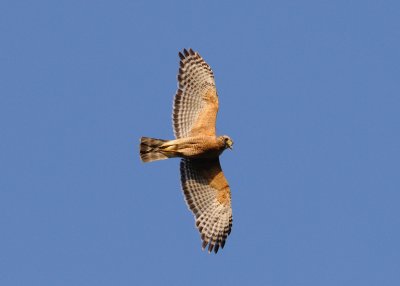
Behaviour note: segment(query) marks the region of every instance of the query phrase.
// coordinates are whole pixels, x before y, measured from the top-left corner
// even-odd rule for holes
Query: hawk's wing
[[[174,99],[173,114],[173,127],[176,138],[181,138],[199,135],[215,136],[216,117],[218,110],[218,101],[213,72],[209,66],[198,53],[189,48],[188,52],[185,48],[182,53],[178,53],[181,59],[178,77],[178,89]]]
[[[224,248],[226,237],[231,233],[232,220],[231,197],[230,189],[227,181],[222,171],[218,158],[213,159],[182,159],[180,167],[182,186],[187,204],[195,216],[196,225],[201,235],[203,250],[208,245],[208,251],[217,253],[219,247]]]

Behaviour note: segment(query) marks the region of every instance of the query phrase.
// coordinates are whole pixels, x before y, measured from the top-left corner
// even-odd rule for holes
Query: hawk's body
[[[216,136],[216,120],[218,109],[218,99],[212,70],[197,52],[185,50],[179,54],[181,59],[178,77],[179,87],[174,101],[173,116],[173,123],[176,140],[164,140],[145,137],[141,137],[140,154],[143,162],[147,162],[177,157],[183,158],[180,166],[182,186],[187,204],[194,214],[196,219],[196,225],[200,231],[203,242],[203,250],[208,244],[208,250],[217,252],[220,247],[224,247],[225,241],[231,230],[232,220],[231,198],[229,185],[222,171],[219,161],[219,157],[224,150],[231,147],[234,142],[227,136]]]
[[[223,138],[208,136],[192,136],[194,137],[181,138],[173,140],[165,140],[143,137],[141,139],[142,161],[146,162],[174,157],[181,157],[190,159],[209,158],[214,158],[219,156],[225,148],[225,143]],[[153,152],[145,152],[150,150]]]

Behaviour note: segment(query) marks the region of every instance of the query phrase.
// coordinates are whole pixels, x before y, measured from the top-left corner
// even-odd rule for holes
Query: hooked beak
[[[229,139],[227,146],[228,144],[228,148],[231,150],[233,150],[233,142],[230,140]]]

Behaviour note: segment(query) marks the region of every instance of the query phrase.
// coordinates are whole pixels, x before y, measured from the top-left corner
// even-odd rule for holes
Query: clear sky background
[[[400,285],[400,1],[51,1],[3,1],[0,9],[0,285],[305,285]],[[140,162],[138,152],[140,135],[173,139],[171,123],[172,100],[177,87],[178,51],[190,47],[198,51],[214,69],[220,102],[217,132],[230,135],[235,142],[234,151],[226,151],[220,160],[232,191],[234,222],[233,229],[224,249],[216,255],[201,251],[201,241],[180,189],[179,159],[145,164]]]

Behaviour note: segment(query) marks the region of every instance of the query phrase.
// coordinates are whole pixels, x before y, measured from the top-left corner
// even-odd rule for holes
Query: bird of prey
[[[194,214],[197,227],[201,235],[203,251],[208,245],[208,251],[217,253],[219,248],[223,248],[227,237],[231,233],[232,221],[231,195],[229,186],[220,165],[219,157],[226,148],[232,149],[233,141],[227,136],[216,136],[216,120],[219,104],[213,73],[210,67],[199,54],[191,49],[185,49],[179,53],[180,65],[178,76],[178,89],[175,96],[173,107],[173,127],[176,140],[165,140],[146,137],[141,137],[140,148],[140,157],[143,162],[148,162],[176,157],[182,158],[180,163],[181,183],[187,205]]]

